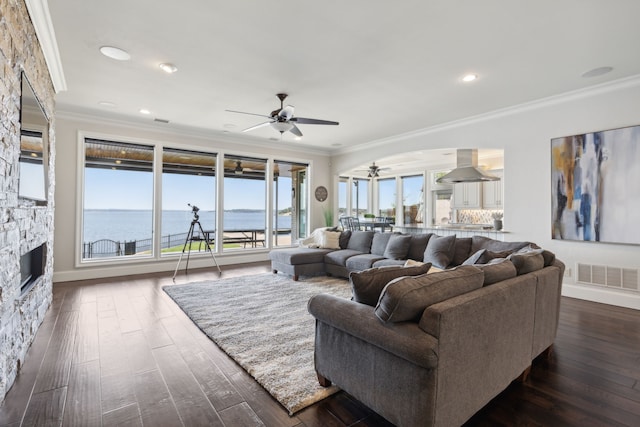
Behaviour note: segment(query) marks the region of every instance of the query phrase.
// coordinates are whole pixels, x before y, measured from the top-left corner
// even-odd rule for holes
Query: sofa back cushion
[[[353,231],[349,240],[347,247],[347,249],[353,250],[364,253],[370,253],[371,246],[374,234],[374,231]]]
[[[443,269],[447,268],[451,263],[453,259],[455,249],[456,235],[442,236],[432,235],[429,240],[425,251],[423,261],[428,262],[437,267]]]
[[[412,239],[411,235],[396,234],[392,234],[384,250],[383,255],[385,258],[397,260],[406,259]]]
[[[420,264],[422,265],[409,267],[399,266],[392,266],[372,268],[358,272],[350,272],[349,278],[352,289],[353,300],[357,302],[369,305],[375,307],[384,288],[390,281],[399,277],[408,276],[416,276],[426,274],[431,266],[430,264]]]
[[[418,261],[422,261],[424,258],[424,253],[426,249],[429,240],[433,233],[429,233],[427,234],[415,234],[411,235],[411,240],[407,256],[407,258]]]
[[[372,240],[370,253],[376,255],[383,256],[388,243],[393,233],[374,233]]]
[[[413,277],[403,277],[390,281],[383,290],[375,310],[376,316],[384,322],[418,321],[424,310],[431,305],[482,287],[484,280],[484,273],[479,269],[473,266],[463,266],[433,274],[425,274]]]

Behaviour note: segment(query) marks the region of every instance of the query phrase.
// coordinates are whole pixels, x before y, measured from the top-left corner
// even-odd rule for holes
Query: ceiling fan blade
[[[278,116],[288,121],[289,120],[293,117],[294,111],[294,107],[290,105],[287,105],[278,112]]]
[[[294,124],[293,123],[289,123],[293,126],[290,130],[290,132],[299,137],[303,137],[303,135],[299,128]]]
[[[251,127],[242,130],[242,132],[246,132],[254,130],[271,124],[274,121],[267,121]]]
[[[299,117],[294,117],[289,120],[300,124],[309,124],[330,125],[339,125],[339,122],[323,120],[307,118]]]
[[[271,116],[260,114],[245,112],[233,110],[226,110],[224,111],[235,113],[250,115],[262,117],[269,118],[271,118]]]

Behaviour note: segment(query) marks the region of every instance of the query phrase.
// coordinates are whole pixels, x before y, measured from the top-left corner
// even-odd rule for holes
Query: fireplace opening
[[[39,278],[43,275],[46,262],[46,243],[21,256],[20,262],[21,284],[21,295],[25,294],[32,288]]]

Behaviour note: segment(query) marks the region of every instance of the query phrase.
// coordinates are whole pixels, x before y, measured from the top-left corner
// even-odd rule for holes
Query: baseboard
[[[624,291],[620,291],[610,288],[563,283],[562,290],[562,295],[569,297],[628,308],[640,310],[640,295],[633,293]]]

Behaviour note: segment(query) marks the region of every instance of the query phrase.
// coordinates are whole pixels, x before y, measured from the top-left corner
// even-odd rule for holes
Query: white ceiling
[[[154,118],[170,120],[169,124],[154,124],[160,128],[191,128],[217,136],[227,131],[255,143],[314,148],[331,152],[640,73],[640,57],[638,53],[640,0],[549,0],[527,1],[489,0],[412,0],[397,2],[363,0],[311,2],[303,0],[245,1],[159,0],[61,0],[48,2],[68,89],[57,96],[57,109],[152,123]],[[277,132],[269,127],[241,134],[241,130],[265,120],[259,117],[229,113],[226,108],[267,115],[280,105],[275,93],[286,92],[297,116],[339,121],[339,126],[299,125],[305,137],[299,142],[288,132],[281,141]],[[120,62],[102,56],[98,49],[104,45],[117,46],[131,53],[131,61]],[[612,66],[614,71],[598,77],[584,78],[580,74],[600,66]],[[168,76],[157,67],[162,62],[174,63],[180,71]],[[462,83],[460,78],[471,71],[480,77],[473,83]],[[147,107],[153,114],[144,117],[137,111]],[[113,102],[115,107],[100,107],[99,101]]]

